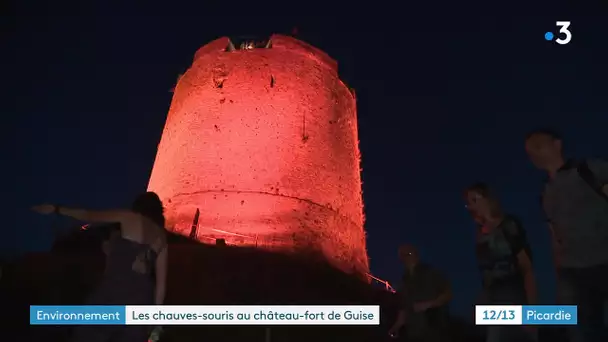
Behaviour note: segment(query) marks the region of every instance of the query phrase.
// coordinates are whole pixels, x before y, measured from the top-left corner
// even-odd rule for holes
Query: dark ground
[[[166,303],[175,305],[254,304],[376,304],[381,305],[382,326],[329,326],[325,327],[307,326],[279,326],[271,328],[272,342],[327,341],[355,341],[368,342],[387,341],[387,325],[391,323],[395,314],[395,295],[340,272],[323,263],[313,263],[286,256],[253,249],[196,244],[172,235],[169,252],[170,258],[170,275]],[[30,255],[4,266],[1,288],[3,306],[2,317],[4,332],[9,336],[20,336],[13,341],[64,341],[70,332],[68,327],[28,326],[28,306],[32,304],[43,305],[58,305],[79,304],[95,284],[103,267],[103,256],[101,252],[99,238],[88,232],[80,232],[56,245],[52,253]],[[167,327],[162,341],[264,341],[265,328],[252,326],[193,326],[189,327]],[[476,327],[454,318],[452,322],[451,335],[457,341],[478,342]]]

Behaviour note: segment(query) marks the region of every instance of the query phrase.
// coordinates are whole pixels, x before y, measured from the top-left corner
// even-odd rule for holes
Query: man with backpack
[[[608,162],[600,160],[565,160],[562,149],[562,139],[555,133],[548,130],[536,130],[526,137],[526,151],[534,165],[549,174],[542,196],[542,206],[548,220],[551,234],[558,281],[558,301],[562,304],[578,305],[578,326],[571,328],[571,342],[608,341],[607,330],[603,323],[604,319],[603,306],[608,299]]]

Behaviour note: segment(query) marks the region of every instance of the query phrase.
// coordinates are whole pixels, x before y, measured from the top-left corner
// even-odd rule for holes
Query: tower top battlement
[[[244,46],[235,46],[230,37],[221,37],[199,48],[195,54],[194,61],[195,62],[202,57],[208,55],[224,53],[234,53],[245,52],[242,50],[253,50],[259,48],[289,50],[294,53],[301,54],[318,61],[318,63],[324,65],[330,69],[337,73],[338,66],[336,61],[327,54],[314,46],[292,37],[284,35],[274,34],[266,42],[262,48],[254,43],[245,43]]]

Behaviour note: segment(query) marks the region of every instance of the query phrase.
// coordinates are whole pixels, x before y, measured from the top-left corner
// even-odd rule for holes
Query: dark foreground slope
[[[330,326],[324,327],[302,326],[275,326],[270,328],[271,342],[328,341],[376,342],[386,340],[387,325],[392,321],[395,311],[395,300],[394,295],[334,269],[328,265],[253,249],[195,244],[174,236],[170,244],[170,268],[167,304],[185,305],[256,304],[321,304],[325,305],[370,304],[382,305],[381,326]],[[16,264],[6,266],[2,282],[3,321],[9,329],[4,331],[9,336],[20,336],[14,341],[62,341],[69,335],[69,329],[64,327],[28,327],[28,304],[80,304],[97,281],[103,268],[103,259],[98,240],[81,232],[72,242],[64,243],[49,254],[30,255]],[[167,327],[163,341],[253,341],[265,341],[266,328],[255,326],[191,326],[187,327]],[[468,326],[454,321],[453,336],[460,341],[475,341]],[[0,338],[4,342],[10,339]]]

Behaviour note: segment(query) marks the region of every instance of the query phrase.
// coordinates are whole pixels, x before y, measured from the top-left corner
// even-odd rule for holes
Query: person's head
[[[411,268],[417,265],[419,261],[419,257],[418,252],[414,246],[407,244],[405,245],[400,246],[399,251],[398,250],[400,260],[407,266],[405,267]]]
[[[541,129],[532,131],[526,136],[525,147],[527,154],[534,165],[539,169],[549,171],[553,168],[561,166],[560,163],[563,162],[562,139],[558,134],[550,130]]]
[[[132,205],[131,210],[140,214],[150,219],[161,227],[164,227],[165,223],[164,210],[162,202],[157,194],[153,192],[146,192],[137,196]]]
[[[488,185],[480,182],[467,187],[464,193],[466,207],[477,224],[482,225],[489,220],[502,216],[502,211],[500,203],[497,196],[492,191]]]

